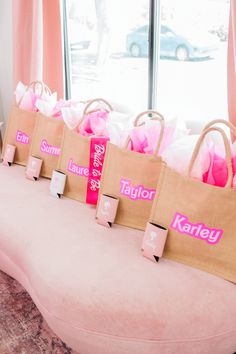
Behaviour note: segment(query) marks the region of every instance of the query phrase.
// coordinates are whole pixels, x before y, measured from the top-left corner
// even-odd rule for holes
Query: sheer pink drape
[[[62,37],[60,7],[60,0],[13,0],[13,45],[14,87],[20,80],[26,84],[35,80],[42,80],[54,91],[58,91],[58,97],[64,97],[64,91],[63,69],[62,48]]]
[[[228,48],[228,101],[229,119],[235,126],[236,124],[236,0],[231,0],[230,13],[229,27]]]

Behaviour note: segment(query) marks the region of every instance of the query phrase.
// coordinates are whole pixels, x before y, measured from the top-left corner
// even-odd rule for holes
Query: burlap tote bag
[[[140,119],[146,115],[152,115],[152,120],[158,120],[161,126],[160,133],[156,149],[153,155],[143,154],[138,152],[127,150],[128,144],[126,143],[125,147],[121,148],[113,144],[108,143],[101,182],[100,195],[105,194],[119,199],[119,204],[116,216],[115,223],[122,225],[144,230],[149,217],[156,189],[156,185],[158,180],[162,164],[162,159],[157,155],[160,147],[164,132],[164,118],[158,112],[152,111],[147,111],[140,114],[135,121],[135,126],[139,125]]]
[[[38,112],[37,120],[32,141],[30,152],[30,155],[37,157],[43,160],[42,168],[40,175],[47,178],[51,178],[53,170],[57,168],[59,157],[61,153],[61,147],[64,128],[65,126],[64,121],[58,119],[54,117],[48,117]]]
[[[67,175],[66,185],[64,192],[64,196],[71,198],[84,203],[93,204],[97,203],[102,167],[105,155],[105,152],[108,139],[101,137],[88,137],[80,135],[77,131],[69,130],[66,126],[65,128],[62,141],[62,152],[58,164],[57,169]],[[103,105],[106,110],[112,111],[111,105],[103,99],[98,98],[90,101],[85,107],[83,115],[83,119],[88,114],[94,110],[91,110],[93,105],[98,103]],[[91,171],[94,161],[94,157],[98,159],[98,165],[95,169],[97,171]],[[94,155],[95,150],[96,148],[98,154]]]
[[[209,127],[203,131],[195,147],[189,167],[188,176],[183,176],[166,165],[162,169],[159,181],[157,185],[157,194],[153,206],[150,218],[150,221],[164,226],[169,229],[166,245],[164,253],[164,257],[184,263],[232,281],[236,282],[236,198],[236,190],[232,188],[233,173],[231,159],[231,151],[229,142],[223,130],[216,127]],[[212,131],[218,131],[223,138],[225,147],[228,172],[228,178],[226,186],[224,188],[204,183],[191,177],[191,172],[195,161],[197,157],[202,143],[206,135]]]
[[[37,112],[28,111],[24,110],[19,107],[24,96],[23,95],[18,103],[12,107],[11,111],[8,118],[7,123],[6,129],[3,142],[3,150],[2,157],[4,156],[6,145],[9,144],[16,146],[16,151],[14,161],[14,163],[22,165],[26,165],[28,158],[37,117]],[[38,82],[33,82],[28,86],[27,91],[32,88],[34,92],[38,94],[39,98],[48,88],[42,82],[36,81]]]

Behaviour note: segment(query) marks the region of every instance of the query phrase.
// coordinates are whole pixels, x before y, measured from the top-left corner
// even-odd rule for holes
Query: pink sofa
[[[15,165],[9,168],[0,166],[0,268],[16,279],[26,288],[51,328],[69,345],[81,354],[233,354],[236,350],[236,285],[211,275],[171,261],[161,260],[159,264],[155,264],[141,256],[140,251],[142,232],[117,226],[112,229],[107,229],[94,222],[95,209],[68,199],[57,200],[49,195],[49,181],[44,179],[34,182],[24,179],[24,168]]]

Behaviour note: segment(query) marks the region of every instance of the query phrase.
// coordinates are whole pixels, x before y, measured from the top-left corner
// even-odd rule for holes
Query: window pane
[[[180,0],[176,1],[170,0],[162,0],[161,26],[160,51],[161,59],[159,63],[159,72],[157,101],[158,107],[162,112],[171,117],[177,116],[187,121],[200,121],[205,122],[219,117],[228,118],[227,105],[227,40],[229,13],[229,1],[225,0]]]
[[[118,1],[114,0],[67,0],[68,26],[69,37],[71,52],[72,90],[72,98],[82,100],[97,97],[104,97],[112,102],[116,102],[135,109],[136,110],[146,109],[147,105],[148,87],[148,44],[149,4],[149,0],[122,0]]]

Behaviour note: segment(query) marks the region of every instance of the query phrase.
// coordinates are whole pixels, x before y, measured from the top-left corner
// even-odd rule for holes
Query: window
[[[157,107],[165,115],[171,117],[176,116],[186,121],[197,121],[201,120],[203,124],[206,122],[219,117],[227,119],[228,115],[227,106],[227,41],[229,14],[229,1],[225,0],[180,0],[176,1],[170,0],[162,0],[161,12],[160,61],[159,60],[158,73]]]
[[[67,8],[68,38],[71,63],[71,94],[74,99],[83,100],[96,97],[103,97],[124,107],[129,110],[137,111],[144,110],[151,105],[162,113],[168,118],[177,117],[186,121],[207,121],[218,117],[227,118],[227,44],[229,9],[229,0],[139,0],[69,0],[65,1]],[[154,29],[155,33],[154,37],[155,42],[152,48],[157,49],[157,58],[152,58],[153,51],[149,53],[149,37],[153,41],[149,33]],[[155,5],[160,9],[160,20],[152,11],[149,19],[150,8]]]
[[[66,1],[67,9],[67,17],[68,35],[71,63],[71,94],[74,99],[83,100],[98,97],[103,97],[112,102],[116,102],[130,109],[137,106],[137,110],[141,110],[147,106],[148,94],[148,35],[149,13],[149,0],[143,0],[137,1],[133,0],[72,0]]]

